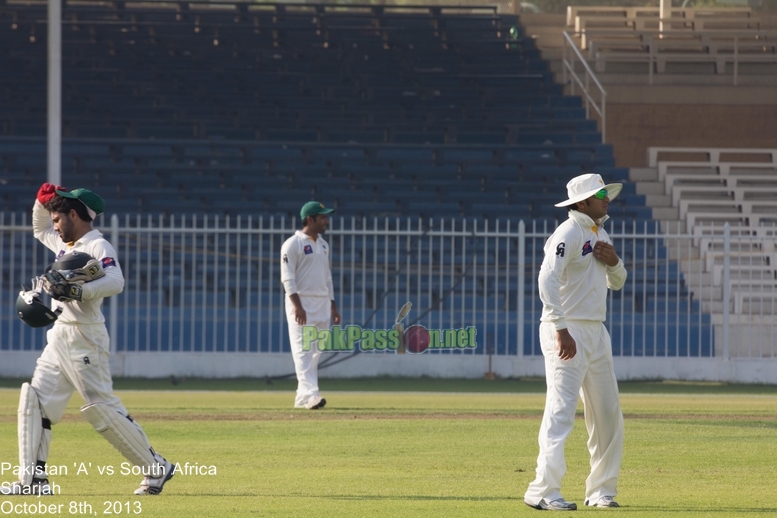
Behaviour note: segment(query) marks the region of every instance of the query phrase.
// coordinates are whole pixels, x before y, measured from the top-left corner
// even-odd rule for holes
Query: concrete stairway
[[[574,28],[566,26],[566,14],[543,14],[523,13],[520,20],[526,29],[526,33],[534,39],[543,56],[550,64],[551,69],[559,78],[562,71],[562,61],[563,31],[571,32]],[[733,87],[733,66],[728,66],[726,74],[715,74],[713,64],[669,63],[666,73],[653,75],[654,86],[672,85]],[[630,87],[643,87],[648,84],[648,66],[644,63],[609,63],[606,73],[598,73],[597,77],[603,85],[608,85],[608,94],[613,95],[619,86]],[[777,86],[777,65],[768,63],[761,64],[745,63],[739,65],[740,84],[765,89],[757,95],[774,95],[772,87]],[[762,16],[762,31],[777,31],[777,15]],[[593,71],[595,62],[589,59],[586,51],[580,51]],[[572,38],[579,43],[579,38]]]

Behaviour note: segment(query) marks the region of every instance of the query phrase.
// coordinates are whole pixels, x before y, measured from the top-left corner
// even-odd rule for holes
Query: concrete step
[[[672,207],[672,201],[671,196],[663,194],[646,194],[646,205],[654,208],[665,207]]]
[[[723,301],[708,301],[702,300],[701,302],[702,308],[703,313],[710,313],[720,315],[722,315],[723,311]],[[733,314],[733,304],[729,302],[729,311]],[[713,317],[713,324],[715,320]]]
[[[659,178],[657,168],[629,168],[629,179],[634,182],[657,182]]]
[[[685,73],[679,71],[673,73],[653,74],[653,86],[709,86],[728,87],[733,86],[733,74],[697,73]],[[595,74],[602,85],[619,85],[635,87],[644,87],[649,85],[649,70],[646,64],[635,64],[639,67],[626,68],[624,63],[622,71],[612,71],[609,66],[607,72]],[[741,70],[738,77],[738,87],[761,87],[777,85],[777,73],[764,69],[750,73]],[[593,64],[589,59],[589,65],[593,69]]]
[[[678,104],[687,105],[752,104],[772,105],[777,104],[777,97],[773,86],[735,86],[728,84],[716,86],[710,82],[705,82],[706,88],[700,88],[696,85],[665,85],[655,84],[649,88],[645,88],[646,82],[638,82],[634,84],[625,83],[628,78],[624,77],[622,84],[608,83],[608,76],[596,75],[599,79],[604,81],[608,95],[608,103],[645,104]]]
[[[665,189],[664,185],[660,182],[655,182],[641,181],[637,183],[637,194],[642,195],[664,195]],[[671,195],[670,200],[671,202]]]
[[[561,35],[553,33],[541,34],[532,33],[531,36],[535,41],[535,45],[544,52],[550,50],[558,50],[559,54],[561,54],[561,49],[563,45],[563,38]],[[561,57],[552,59],[561,59]]]
[[[698,268],[693,270],[688,270],[684,267],[681,266],[685,280],[691,291],[698,289],[703,286],[712,286],[712,272],[699,272]]]
[[[560,48],[550,47],[552,48],[541,48],[540,51],[543,59],[550,61],[556,61],[561,62],[563,57],[563,50]]]
[[[662,233],[669,234],[685,234],[687,230],[687,226],[686,221],[677,219],[675,220],[666,220],[660,222],[660,228]]]
[[[562,82],[563,64],[561,60],[554,60],[552,61],[548,61],[548,69],[555,75],[557,84]],[[565,92],[566,95],[569,95],[569,92]]]
[[[534,27],[538,27],[545,26],[556,27],[562,30],[566,28],[566,14],[546,13],[532,13],[522,12],[520,15],[520,23],[527,29]]]
[[[700,253],[698,249],[692,246],[690,247],[685,243],[678,246],[668,247],[668,255],[670,259],[674,261],[689,260],[696,260],[700,258]]]
[[[694,293],[694,300],[700,300],[710,302],[717,302],[722,301],[722,286],[713,286],[703,285],[701,286],[696,286],[691,289]]]
[[[653,219],[661,221],[676,221],[680,219],[679,211],[679,207],[657,207],[653,209]]]
[[[552,36],[561,39],[563,36],[564,29],[562,28],[551,26],[538,26],[534,25],[536,26],[527,27],[525,31],[525,35],[530,37],[541,36]]]

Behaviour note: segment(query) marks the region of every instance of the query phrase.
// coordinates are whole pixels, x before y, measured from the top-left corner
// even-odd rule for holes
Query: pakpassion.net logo
[[[409,352],[414,353],[422,353],[429,349],[439,350],[450,349],[473,349],[477,348],[476,335],[476,328],[472,326],[458,329],[429,329],[420,325],[414,325],[404,329],[402,322],[413,305],[407,301],[397,316],[393,329],[364,329],[360,326],[350,325],[345,327],[335,326],[330,329],[321,329],[308,325],[302,326],[302,347],[305,352],[316,348],[321,351],[354,351],[358,346],[361,351],[375,351],[393,350],[399,353]]]

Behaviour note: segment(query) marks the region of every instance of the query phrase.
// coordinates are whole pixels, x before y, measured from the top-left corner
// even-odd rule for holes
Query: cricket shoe
[[[533,504],[526,500],[523,502],[530,507],[540,510],[563,511],[573,511],[577,510],[577,505],[572,502],[566,502],[562,497],[549,502],[542,498],[537,504]]]
[[[166,482],[174,476],[174,468],[173,464],[157,454],[158,458],[161,458],[160,467],[163,475],[156,477],[145,476],[139,488],[134,491],[134,495],[157,495],[161,493]]]
[[[591,500],[586,500],[586,506],[603,507],[607,507],[616,508],[620,505],[614,500],[612,496],[603,496],[594,502],[589,501]]]
[[[323,408],[326,404],[326,399],[322,398],[319,396],[313,396],[306,405],[306,408],[310,410],[315,410]]]
[[[52,493],[48,479],[43,479],[33,478],[32,483],[28,485],[24,485],[18,481],[11,483],[6,483],[0,484],[0,495],[51,495]]]

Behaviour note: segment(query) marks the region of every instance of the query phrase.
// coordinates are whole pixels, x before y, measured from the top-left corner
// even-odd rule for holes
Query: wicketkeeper
[[[25,322],[36,328],[55,322],[47,334],[47,344],[37,362],[31,382],[22,385],[18,416],[19,463],[20,479],[12,484],[5,483],[0,486],[1,494],[46,494],[51,492],[46,470],[52,426],[60,420],[74,391],[78,392],[85,402],[80,411],[90,424],[131,463],[142,468],[145,477],[135,495],[158,495],[167,481],[174,475],[173,465],[152,449],[143,430],[130,416],[118,397],[113,394],[109,363],[110,343],[101,308],[103,298],[119,294],[124,288],[124,278],[114,248],[91,223],[104,209],[104,200],[87,189],[68,190],[46,183],[39,189],[32,217],[34,237],[56,254],[57,259],[45,274],[35,279],[32,289],[20,294],[16,310]],[[43,290],[54,299],[52,311],[45,307],[38,297]]]

